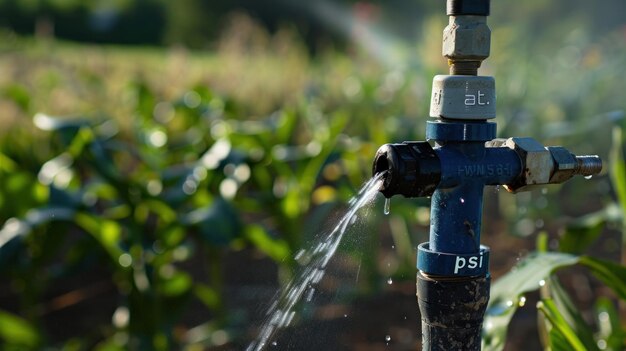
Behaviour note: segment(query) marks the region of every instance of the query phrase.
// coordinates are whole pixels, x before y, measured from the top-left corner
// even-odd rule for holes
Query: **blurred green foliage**
[[[388,43],[374,35],[356,39],[348,55],[329,48],[313,57],[293,30],[279,29],[272,35],[245,16],[234,16],[212,52],[75,45],[52,40],[37,40],[4,33],[0,45],[0,120],[6,128],[0,131],[0,257],[1,297],[11,300],[0,314],[0,339],[15,349],[41,347],[171,349],[186,346],[210,347],[231,339],[245,339],[241,316],[226,310],[225,257],[249,249],[255,256],[273,259],[288,276],[293,255],[335,207],[345,203],[370,175],[371,160],[379,144],[421,138],[430,95],[430,76],[447,71],[440,53],[440,33],[446,18],[438,14],[421,22],[420,45],[381,45]],[[533,21],[494,24],[493,58],[485,62],[484,73],[497,76],[500,136],[532,136],[551,144],[573,145],[573,152],[607,155],[612,144],[606,130],[621,122],[626,105],[621,95],[625,49],[623,28],[610,27],[601,37],[578,25],[574,16],[553,25],[542,41],[528,32],[537,30]],[[623,200],[623,149],[617,126],[612,151],[612,182],[604,175],[591,182],[576,179],[549,192],[540,191],[512,196],[500,190],[489,194],[493,217],[506,218],[500,229],[516,236],[484,235],[503,264],[492,267],[497,275],[507,270],[530,235],[546,229],[552,238],[545,245],[568,253],[539,255],[530,279],[520,277],[523,267],[502,281],[529,282],[552,279],[552,271],[560,265],[584,264],[622,297],[622,271],[601,260],[570,255],[586,253],[608,225],[622,222]],[[83,279],[84,274],[99,274],[113,291],[115,302],[88,334],[57,338],[44,322],[62,296],[83,296],[73,304],[90,298],[80,287],[55,290],[61,282]],[[389,232],[400,252],[396,270],[380,267],[375,246],[362,253],[365,274],[393,276],[394,281],[413,278],[414,253],[410,250],[425,237],[410,236],[408,228],[428,226],[428,202],[394,199],[387,228],[377,223],[370,232]],[[575,343],[570,329],[561,320],[558,297],[549,295],[541,310],[549,321],[563,327],[550,329],[550,343]],[[610,317],[608,324],[599,324],[598,338],[617,346],[613,304],[598,298],[597,309]],[[507,283],[510,289],[500,294],[494,286],[494,304],[517,300],[527,287]],[[32,9],[64,3],[70,12],[88,5],[77,2],[32,2]],[[204,320],[188,325],[185,314],[198,308]],[[529,1],[523,13],[538,14],[543,8],[538,1]],[[507,318],[492,338],[504,342]],[[119,1],[115,6],[125,9],[144,2]],[[507,14],[505,6],[494,1],[494,11]],[[190,9],[170,15],[183,21]],[[203,21],[190,18],[188,30]],[[567,220],[595,210],[600,212],[574,220]],[[619,246],[601,254],[619,255]],[[376,290],[375,279],[368,279],[370,291]]]
[[[312,3],[293,0],[182,0],[175,1],[159,0],[118,0],[96,1],[64,0],[0,0],[0,25],[21,34],[34,34],[84,42],[163,45],[175,44],[195,48],[205,48],[214,44],[230,12],[239,11],[254,17],[272,32],[287,23],[298,31],[312,51],[316,51],[325,41],[341,45],[349,41],[349,35],[344,29],[349,23],[346,12],[375,22],[397,37],[412,40],[422,31],[416,24],[434,15],[440,15],[444,4],[443,0],[372,0],[368,1],[350,0],[322,0]],[[593,34],[600,34],[621,25],[626,6],[621,0],[606,0],[596,5],[582,0],[555,0],[548,2],[536,0],[513,4],[493,2],[490,22],[499,27],[517,21],[521,18],[530,18],[526,33],[529,40],[537,35],[544,35],[547,27],[553,28],[556,18],[563,23],[565,19],[575,21],[580,26],[590,28]],[[343,23],[333,23],[329,11],[335,12],[341,18]]]

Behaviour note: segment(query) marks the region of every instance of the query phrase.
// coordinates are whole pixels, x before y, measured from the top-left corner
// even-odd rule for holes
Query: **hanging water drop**
[[[387,284],[391,285],[393,282],[391,277],[387,279]]]
[[[277,342],[275,341],[274,341],[270,344],[275,347],[276,345],[277,347]]]
[[[390,211],[390,198],[386,198],[385,200],[384,207],[384,213],[385,215],[389,215]]]
[[[518,303],[519,307],[523,307],[525,305],[526,301],[526,297],[524,296],[520,297],[520,298]]]
[[[463,203],[465,203],[465,200],[462,198],[460,198],[460,202]]]
[[[390,335],[386,335],[385,338],[386,343],[389,344],[390,340],[391,342],[391,337]]]

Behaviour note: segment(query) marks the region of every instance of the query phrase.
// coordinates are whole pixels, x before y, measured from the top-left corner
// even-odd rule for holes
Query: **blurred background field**
[[[256,335],[265,305],[299,267],[293,256],[324,229],[370,176],[375,150],[384,143],[424,139],[432,76],[448,72],[441,54],[441,32],[446,24],[443,1],[271,1],[130,0],[85,2],[68,0],[0,0],[0,204],[0,338],[7,349],[182,349],[241,350]],[[488,22],[492,30],[491,57],[482,65],[481,74],[495,76],[498,88],[498,136],[532,136],[548,145],[564,145],[577,154],[599,154],[606,162],[602,175],[514,195],[492,187],[486,190],[483,242],[492,248],[491,270],[495,281],[535,249],[591,255],[615,262],[626,262],[622,205],[626,200],[626,175],[621,134],[626,106],[626,4],[620,1],[532,1],[512,3],[494,1]],[[428,238],[429,200],[392,199],[390,216],[384,216],[380,199],[347,238],[312,303],[303,305],[295,323],[278,336],[276,349],[404,350],[420,347],[419,316],[414,294],[415,246]],[[608,287],[580,266],[558,274],[591,331],[598,349],[622,349],[624,332],[616,320],[621,283]],[[510,327],[507,350],[541,348],[535,304],[541,295],[527,294]]]

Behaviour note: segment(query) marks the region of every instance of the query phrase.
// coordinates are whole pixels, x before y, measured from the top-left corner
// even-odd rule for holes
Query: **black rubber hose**
[[[464,279],[452,278],[431,278],[418,271],[417,278],[417,295],[422,321],[422,350],[427,351],[481,351],[481,335],[483,319],[489,298],[490,276],[478,277],[469,277]]]
[[[447,15],[450,16],[472,15],[483,16],[488,16],[490,13],[490,0],[447,0]]]

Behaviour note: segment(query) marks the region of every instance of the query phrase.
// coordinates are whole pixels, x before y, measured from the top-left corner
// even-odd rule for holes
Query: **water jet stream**
[[[302,271],[276,295],[265,315],[264,320],[257,338],[247,346],[246,351],[260,351],[270,344],[270,340],[280,328],[287,327],[293,320],[296,312],[294,308],[298,302],[305,298],[307,302],[311,301],[315,292],[315,286],[324,276],[327,265],[336,252],[348,228],[355,224],[358,211],[372,202],[379,190],[384,174],[380,173],[373,177],[363,185],[356,196],[351,199],[347,211],[339,220],[337,224],[330,232],[320,235],[316,241],[307,249],[300,250],[296,255],[295,259],[299,262],[308,262]]]

